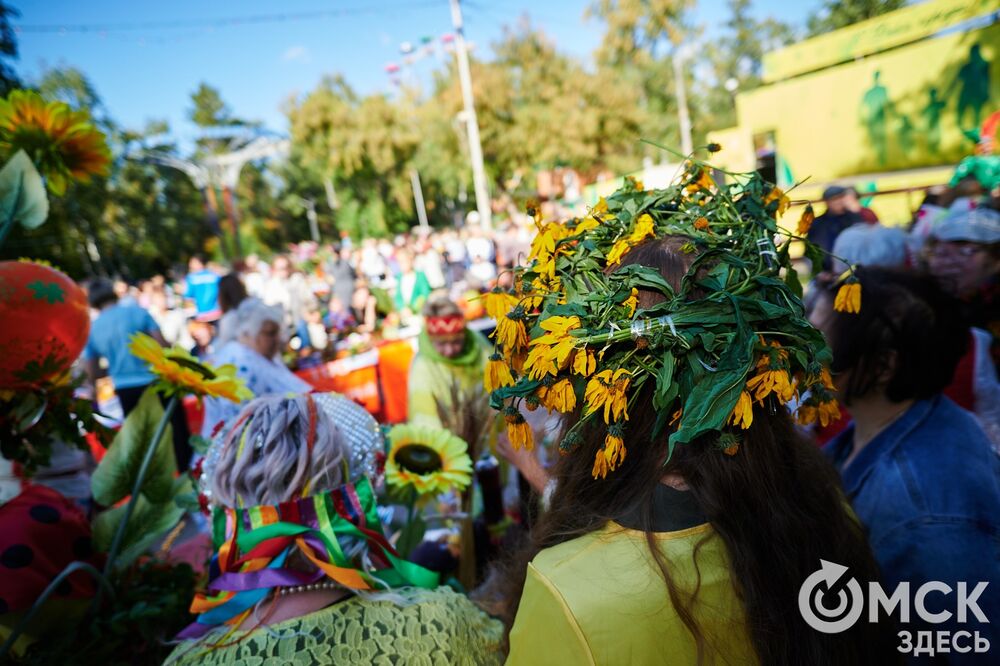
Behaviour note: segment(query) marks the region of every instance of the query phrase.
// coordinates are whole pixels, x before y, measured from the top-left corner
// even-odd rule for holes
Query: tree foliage
[[[825,0],[820,8],[807,18],[807,30],[810,37],[848,26],[861,21],[876,17],[903,7],[907,4],[907,0]]]

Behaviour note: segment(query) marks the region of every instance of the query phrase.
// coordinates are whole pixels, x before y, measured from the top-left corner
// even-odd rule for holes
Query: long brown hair
[[[556,484],[549,508],[534,527],[524,548],[512,560],[504,578],[507,604],[505,619],[509,633],[523,590],[528,562],[540,551],[599,530],[610,521],[637,516],[673,607],[693,636],[701,663],[711,650],[697,624],[693,610],[697,603],[698,582],[692,590],[682,590],[672,579],[670,567],[657,546],[652,528],[654,491],[666,473],[682,476],[713,530],[725,544],[734,587],[745,608],[749,637],[762,664],[883,664],[899,660],[889,626],[859,622],[851,630],[830,636],[807,627],[798,610],[798,592],[805,579],[820,567],[820,558],[845,565],[861,584],[878,579],[878,569],[861,528],[849,511],[837,473],[816,446],[799,435],[786,409],[778,404],[755,405],[752,427],[742,433],[742,443],[735,456],[724,455],[712,434],[676,448],[666,465],[668,432],[652,439],[656,415],[652,407],[652,388],[644,388],[630,414],[627,456],[619,468],[600,481],[592,477],[592,460],[605,443],[602,429],[585,429],[580,447],[572,454],[561,456],[552,471]],[[678,249],[687,239],[667,238],[640,244],[623,261],[655,267],[676,287],[687,271],[693,258]],[[648,307],[664,297],[650,292],[640,294],[640,307]]]

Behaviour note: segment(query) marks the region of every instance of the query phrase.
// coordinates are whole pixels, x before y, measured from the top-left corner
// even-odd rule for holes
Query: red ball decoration
[[[48,266],[28,261],[0,261],[0,389],[32,388],[57,377],[70,368],[85,346],[90,328],[90,320],[86,293],[63,273]]]

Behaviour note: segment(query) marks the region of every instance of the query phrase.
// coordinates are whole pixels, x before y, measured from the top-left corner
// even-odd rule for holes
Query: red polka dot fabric
[[[39,485],[29,485],[16,497],[0,507],[0,614],[27,609],[59,573],[70,563],[77,560],[87,562],[100,569],[104,558],[92,551],[90,524],[78,506],[51,488]],[[54,598],[87,598],[93,596],[95,589],[93,579],[85,572],[76,572],[58,587]]]

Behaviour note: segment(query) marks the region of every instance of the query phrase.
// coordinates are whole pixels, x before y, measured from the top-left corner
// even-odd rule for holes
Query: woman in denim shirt
[[[890,595],[898,583],[909,582],[910,621],[899,628],[911,632],[915,646],[918,631],[975,632],[990,641],[992,654],[1000,660],[1000,459],[973,416],[942,395],[967,344],[968,329],[955,304],[930,278],[887,270],[861,268],[856,272],[862,286],[862,308],[858,314],[833,311],[833,291],[825,291],[816,304],[810,320],[825,333],[834,353],[833,369],[839,396],[855,418],[849,427],[824,448],[842,474],[844,489],[864,526],[882,571],[884,591]],[[925,624],[915,611],[916,589],[930,580],[950,585],[951,593],[932,592],[925,597],[926,613],[952,612],[943,623]],[[970,598],[979,580],[989,583],[976,600],[985,622],[970,610],[966,622],[959,623],[958,582],[966,582]],[[953,662],[980,661],[987,655],[953,650],[946,655]]]

